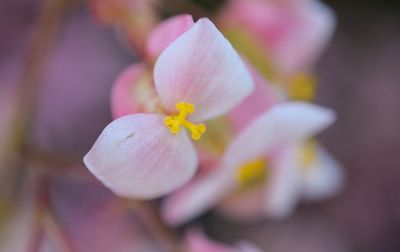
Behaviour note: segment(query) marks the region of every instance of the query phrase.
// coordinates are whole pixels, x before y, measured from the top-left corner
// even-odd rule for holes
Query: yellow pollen
[[[205,125],[201,123],[199,124],[195,124],[190,122],[186,119],[188,115],[194,113],[195,111],[195,107],[194,105],[190,103],[178,102],[176,105],[176,109],[180,112],[176,115],[174,115],[165,117],[164,122],[165,124],[169,129],[172,134],[178,134],[180,131],[181,126],[182,126],[191,132],[191,137],[195,140],[199,140],[204,132],[206,131],[206,127]]]
[[[266,173],[267,168],[267,164],[268,165],[266,160],[261,158],[249,162],[244,164],[241,166],[236,170],[236,179],[238,183],[242,188],[246,188],[253,185],[256,185],[264,181],[266,177],[267,171]]]
[[[305,73],[301,73],[296,75],[291,79],[290,84],[288,89],[288,93],[291,99],[295,100],[310,101],[314,99],[316,90],[317,82],[315,78],[310,74]]]
[[[301,167],[303,171],[307,171],[310,166],[316,161],[317,157],[317,144],[315,140],[311,139],[304,143],[303,146],[301,148],[300,167]]]

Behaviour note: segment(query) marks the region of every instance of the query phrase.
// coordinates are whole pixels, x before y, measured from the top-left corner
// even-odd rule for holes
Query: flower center
[[[290,82],[288,92],[291,99],[296,100],[310,101],[313,100],[315,95],[317,83],[316,79],[310,74],[302,73],[295,75]]]
[[[244,164],[241,166],[236,170],[236,179],[239,185],[243,188],[247,188],[247,187],[261,183],[265,180],[266,176],[266,171],[268,163],[265,159],[260,158],[249,162]]]
[[[300,165],[301,169],[305,172],[309,169],[312,164],[316,161],[317,157],[317,144],[315,140],[314,140],[311,139],[306,142],[305,142],[301,148]]]
[[[199,140],[204,132],[206,131],[206,127],[203,123],[197,124],[192,123],[188,121],[187,121],[186,117],[190,114],[194,113],[195,111],[195,107],[193,104],[189,103],[182,102],[178,102],[176,105],[176,109],[179,111],[177,115],[174,115],[165,117],[164,122],[165,124],[169,129],[172,134],[178,134],[180,131],[181,126],[185,128],[191,132],[191,136],[193,140]]]

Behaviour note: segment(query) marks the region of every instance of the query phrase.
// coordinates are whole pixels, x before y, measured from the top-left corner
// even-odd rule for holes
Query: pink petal
[[[318,148],[317,159],[314,164],[310,167],[305,168],[306,172],[303,176],[303,185],[304,197],[308,200],[317,200],[325,198],[330,197],[336,194],[343,188],[344,184],[345,177],[343,169],[339,163],[324,149],[321,146]]]
[[[164,21],[159,24],[153,31],[150,35],[148,39],[147,46],[147,52],[151,58],[159,56],[165,48],[166,48],[182,34],[191,28],[194,24],[192,16],[187,14],[175,16]]]
[[[247,30],[256,38],[265,45],[265,57],[271,57],[279,71],[285,74],[292,74],[298,71],[307,71],[315,62],[329,40],[335,27],[335,19],[331,10],[319,1],[281,1],[281,3],[277,3],[273,1],[251,0],[232,0],[226,12],[226,19],[230,19],[231,26],[240,27]]]
[[[300,177],[298,164],[299,154],[299,145],[293,144],[282,149],[272,165],[270,176],[265,188],[264,201],[264,208],[265,214],[269,217],[277,219],[285,218],[293,212],[301,194]]]
[[[176,111],[175,106],[177,102],[185,102],[192,103],[196,106],[196,111],[191,117],[196,121],[202,121],[225,113],[241,102],[246,97],[251,93],[253,87],[253,83],[250,75],[241,59],[229,43],[218,30],[210,20],[203,18],[196,22],[195,25],[177,39],[161,54],[156,63],[154,71],[154,76],[157,89],[164,107],[171,112]]]
[[[305,68],[311,68],[321,53],[328,43],[334,30],[335,24],[335,20],[334,15],[328,7],[319,1],[309,1],[302,4],[297,4],[292,11],[293,19],[290,25],[294,28],[287,34],[285,39],[275,48],[275,57],[281,69],[288,73],[292,73],[303,70]]]
[[[196,169],[197,163],[197,156],[190,140],[184,131],[177,135],[172,135],[164,124],[162,116],[154,114],[137,114],[119,118],[108,125],[103,131],[95,143],[92,148],[84,158],[84,161],[89,170],[106,186],[118,195],[125,197],[148,199],[159,197],[176,189],[186,183],[193,175]]]
[[[328,126],[334,119],[334,113],[330,110],[322,107],[301,102],[287,102],[275,106],[267,112],[261,115],[257,118],[237,136],[228,148],[225,155],[225,162],[228,167],[236,168],[237,164],[243,164],[263,156],[267,153],[284,144],[293,141],[297,141],[308,138]]]
[[[133,92],[133,87],[144,72],[146,68],[145,64],[138,63],[140,64],[134,64],[130,66],[122,72],[114,84],[112,91],[111,100],[111,105],[113,117],[116,118],[126,115],[137,113],[139,112],[139,105],[135,103]]]
[[[167,197],[163,203],[162,208],[162,217],[169,225],[176,226],[180,225],[200,215],[214,206],[235,187],[234,173],[226,172],[227,170],[221,167],[204,176],[196,179],[177,191]]]
[[[249,96],[241,103],[231,111],[228,115],[229,119],[232,124],[233,128],[238,132],[243,129],[252,121],[258,116],[263,113],[269,109],[278,102],[279,98],[276,92],[264,78],[252,67],[248,64],[248,68],[250,72],[254,82],[254,89],[250,96]]]

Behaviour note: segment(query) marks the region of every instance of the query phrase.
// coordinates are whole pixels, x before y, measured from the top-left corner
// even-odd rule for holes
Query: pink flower
[[[313,142],[304,140],[299,142],[293,143],[280,150],[280,152],[273,157],[267,171],[267,183],[263,186],[256,186],[244,191],[238,192],[227,197],[218,207],[218,211],[228,218],[235,220],[254,220],[259,218],[265,216],[275,219],[282,219],[287,217],[293,213],[298,202],[303,199],[307,201],[314,201],[329,197],[335,194],[343,187],[344,175],[341,166],[320,146]],[[308,161],[306,161],[308,154],[303,153],[311,151],[313,157]],[[311,147],[310,144],[315,145]]]
[[[238,31],[240,36],[248,36],[253,42],[252,46],[259,48],[260,55],[252,55],[248,58],[258,67],[264,61],[263,67],[265,68],[271,63],[273,68],[272,71],[281,75],[292,75],[300,71],[305,72],[309,71],[331,36],[335,23],[334,16],[329,8],[317,0],[301,1],[283,0],[275,1],[253,0],[230,0],[228,6],[222,16],[221,21],[224,25],[224,30],[228,35],[232,33],[233,43],[236,47],[235,39],[235,35]],[[237,46],[251,46],[242,42]]]
[[[261,252],[262,250],[247,242],[240,242],[234,246],[230,246],[225,244],[208,239],[202,231],[197,229],[192,229],[187,232],[185,242],[185,252],[243,252]]]
[[[253,85],[252,79],[239,56],[229,43],[208,19],[203,18],[198,21],[188,30],[181,35],[164,50],[158,58],[154,67],[154,79],[155,89],[162,106],[162,113],[141,113],[120,117],[106,127],[84,159],[85,164],[92,173],[110,189],[120,196],[145,199],[149,199],[161,196],[174,190],[186,183],[193,176],[197,166],[197,154],[184,128],[188,130],[194,140],[199,139],[205,131],[205,125],[200,123],[225,113],[229,111],[251,93]]]
[[[269,198],[274,196],[280,205],[279,199],[285,201],[289,198],[278,190],[271,191],[275,186],[288,188],[292,187],[291,179],[295,176],[290,171],[299,167],[299,163],[293,151],[296,146],[327,127],[334,119],[333,113],[329,110],[313,105],[304,103],[288,102],[289,103],[278,104],[268,111],[262,114],[240,132],[227,149],[218,167],[211,172],[196,179],[167,198],[164,203],[162,211],[165,221],[172,225],[178,225],[193,218],[216,205],[233,193],[246,188],[254,189],[253,184],[265,189],[260,194],[247,193],[245,199],[252,202],[239,207],[240,211],[251,211],[251,217],[256,217],[262,215],[272,215],[270,211],[271,202],[275,202]],[[280,177],[286,179],[282,184]],[[275,179],[273,173],[278,173]],[[267,173],[271,173],[270,178]]]

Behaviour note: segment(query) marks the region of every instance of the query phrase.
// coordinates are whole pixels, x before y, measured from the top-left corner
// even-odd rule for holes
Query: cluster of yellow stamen
[[[310,101],[314,99],[317,85],[317,82],[315,78],[311,74],[301,73],[296,75],[291,79],[288,91],[288,93],[291,99],[295,100]]]
[[[238,183],[242,188],[246,188],[253,185],[256,185],[265,180],[267,172],[267,161],[264,159],[257,159],[246,163],[239,167],[236,171],[236,179]]]
[[[167,116],[164,120],[165,125],[167,126],[172,134],[178,134],[180,131],[181,126],[185,128],[191,132],[191,137],[195,140],[199,140],[204,132],[206,131],[206,127],[205,125],[201,123],[199,124],[195,124],[187,120],[187,116],[195,112],[195,106],[190,103],[180,102],[176,104],[176,109],[179,111],[177,115]]]

